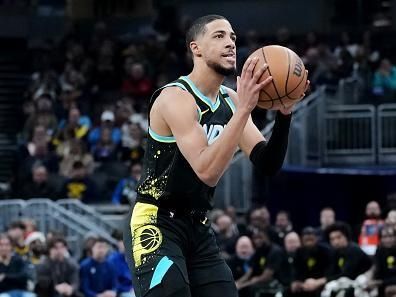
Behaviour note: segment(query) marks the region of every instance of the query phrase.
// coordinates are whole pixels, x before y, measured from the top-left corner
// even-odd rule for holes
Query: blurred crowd
[[[186,50],[184,35],[192,19],[182,17],[169,23],[166,19],[158,18],[151,27],[142,29],[140,34],[124,36],[113,35],[105,23],[98,22],[89,36],[82,34],[77,26],[70,26],[59,41],[45,40],[30,50],[32,72],[29,86],[25,93],[23,125],[19,138],[20,142],[13,185],[14,197],[33,198],[39,197],[79,199],[87,203],[105,202],[126,203],[134,199],[134,187],[140,175],[147,129],[147,106],[152,92],[157,88],[189,72],[192,66],[191,54]],[[323,36],[311,32],[304,36],[293,36],[287,28],[280,28],[274,36],[262,36],[258,31],[252,30],[238,38],[238,70],[251,52],[266,44],[280,44],[295,50],[302,58],[309,72],[311,91],[322,84],[335,88],[342,79],[355,78],[364,90],[364,98],[372,103],[393,101],[396,88],[396,69],[390,61],[396,56],[388,47],[380,47],[379,37],[367,31],[361,36],[352,36],[345,32],[338,36]],[[253,119],[259,128],[263,128],[267,121],[266,111],[256,109],[253,113]],[[227,77],[225,84],[235,89],[235,77]]]
[[[396,292],[396,209],[383,214],[380,205],[375,200],[367,203],[364,219],[360,225],[352,226],[337,220],[337,215],[331,207],[323,208],[320,213],[320,225],[313,227],[307,226],[298,231],[294,229],[292,220],[287,211],[279,211],[273,221],[267,208],[263,206],[252,209],[245,217],[238,215],[232,207],[223,210],[215,209],[209,215],[217,242],[221,252],[231,270],[241,297],[287,296],[294,297],[329,297],[333,296],[360,297],[394,297]],[[0,235],[0,296],[5,297],[56,297],[65,296],[134,297],[133,286],[125,257],[121,231],[115,230],[112,235],[118,242],[117,246],[113,246],[106,240],[94,234],[87,234],[79,253],[69,248],[66,235],[53,230],[43,235],[32,219],[23,219],[11,223]]]

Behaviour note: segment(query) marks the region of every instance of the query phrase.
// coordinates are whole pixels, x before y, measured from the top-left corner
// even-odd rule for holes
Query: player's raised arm
[[[249,117],[239,143],[240,148],[250,159],[254,165],[267,175],[272,175],[278,172],[282,166],[287,151],[289,130],[291,118],[291,114],[289,110],[282,111],[278,111],[276,117],[273,132],[268,142],[265,139],[253,122],[251,117]],[[227,90],[234,102],[241,101],[238,97],[238,93],[228,88]]]
[[[155,113],[159,113],[165,124],[169,127],[170,131],[176,140],[178,147],[197,175],[204,183],[210,186],[215,186],[226,169],[235,152],[247,121],[250,115],[251,110],[256,106],[259,90],[271,81],[271,77],[260,83],[256,83],[258,79],[266,68],[264,67],[253,75],[253,70],[257,62],[256,58],[247,62],[238,81],[238,92],[240,97],[245,99],[236,103],[237,110],[217,140],[209,146],[203,129],[198,122],[197,110],[196,105],[192,97],[188,93],[178,89],[172,88],[168,90],[164,90],[153,105],[152,128],[155,129]]]

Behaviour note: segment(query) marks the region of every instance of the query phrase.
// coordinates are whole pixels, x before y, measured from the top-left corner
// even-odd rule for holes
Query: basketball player
[[[237,290],[230,270],[221,257],[206,214],[212,207],[212,199],[215,187],[231,160],[238,147],[249,156],[252,162],[268,174],[276,173],[282,165],[287,146],[288,133],[291,117],[289,108],[278,112],[272,136],[268,143],[252,122],[250,113],[256,107],[260,90],[271,82],[271,77],[258,84],[258,80],[265,70],[266,65],[252,75],[258,59],[247,60],[237,83],[237,93],[221,85],[225,77],[236,72],[236,36],[229,22],[223,16],[209,15],[196,20],[187,33],[187,44],[193,55],[194,67],[190,74],[164,86],[154,93],[149,104],[149,132],[142,177],[137,187],[138,194],[125,237],[126,252],[132,273],[136,297],[210,297],[219,296],[230,297],[237,296]]]

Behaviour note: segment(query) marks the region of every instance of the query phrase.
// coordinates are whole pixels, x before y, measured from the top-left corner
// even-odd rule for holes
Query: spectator
[[[129,120],[128,125],[124,128],[122,137],[121,158],[122,161],[128,161],[134,163],[142,161],[144,153],[143,144],[143,138],[144,134],[142,129],[140,125]]]
[[[281,211],[277,213],[275,224],[275,230],[279,238],[277,242],[281,242],[283,246],[285,236],[289,233],[293,231],[293,226],[290,220],[290,216],[288,212],[284,211]]]
[[[268,207],[263,206],[262,207],[251,210],[251,211],[248,217],[248,221],[247,232],[248,234],[252,234],[255,230],[255,229],[259,229],[266,230],[269,236],[271,241],[278,244],[279,238],[276,232],[270,223],[270,218],[271,220],[270,214],[267,208]],[[283,242],[280,242],[279,245],[283,245]]]
[[[72,171],[73,164],[77,161],[81,161],[87,169],[87,173],[90,174],[94,171],[94,161],[92,155],[86,151],[85,143],[78,139],[71,139],[66,142],[62,146],[58,146],[58,155],[63,159],[60,163],[60,174],[63,176],[70,176]]]
[[[47,140],[43,138],[44,139],[39,139],[35,140],[34,146],[34,150],[29,151],[29,154],[24,156],[23,155],[19,156],[22,157],[16,161],[18,161],[18,169],[19,171],[18,176],[22,184],[31,178],[32,169],[34,165],[39,163],[45,166],[50,173],[58,173],[59,167],[59,162],[58,158],[54,152],[50,151],[49,146]]]
[[[288,265],[286,256],[280,247],[275,244],[271,243],[270,239],[266,231],[257,229],[253,234],[253,240],[256,250],[251,260],[251,267],[245,275],[240,278],[236,284],[239,290],[246,288],[245,290],[241,291],[241,295],[255,296],[252,294],[259,289],[263,291],[283,291],[282,285],[287,284],[290,279],[290,273],[288,270]]]
[[[128,77],[123,81],[122,86],[122,92],[133,97],[138,99],[141,104],[146,102],[151,95],[153,91],[153,83],[151,79],[146,75],[146,71],[144,65],[138,62],[133,62],[127,70]]]
[[[37,162],[32,169],[32,181],[25,183],[22,188],[20,194],[24,199],[37,198],[47,198],[56,199],[58,194],[55,185],[49,180],[47,168],[43,165]]]
[[[67,257],[68,253],[67,248],[67,243],[65,239],[61,237],[54,237],[48,243],[48,247],[49,255],[41,264],[37,266],[37,278],[36,293],[41,297],[61,297],[65,296],[76,297],[83,296],[79,292],[79,269],[77,263]]]
[[[325,230],[331,225],[335,223],[336,216],[334,211],[331,207],[326,207],[321,210],[320,215],[320,226],[316,229],[318,238],[320,242],[326,242],[325,234]]]
[[[391,225],[396,229],[396,210],[391,210],[390,212],[389,210],[386,220],[386,224]]]
[[[116,145],[120,144],[121,140],[121,130],[117,127],[114,126],[115,120],[115,116],[113,112],[109,110],[105,110],[101,115],[101,123],[100,127],[97,127],[90,131],[89,135],[88,136],[88,142],[91,147],[97,145],[101,138],[102,132],[105,129],[109,129],[110,131],[111,138],[112,142]]]
[[[291,296],[306,297],[310,297],[319,296],[322,289],[331,273],[331,267],[332,263],[331,258],[331,252],[329,248],[323,244],[319,243],[314,227],[305,227],[302,232],[302,247],[297,250],[295,256],[295,273],[293,281],[291,285]]]
[[[116,297],[117,285],[117,272],[111,263],[106,260],[107,255],[109,251],[109,243],[103,238],[97,238],[92,247],[92,256],[82,263],[80,267],[80,272],[81,290],[85,297]]]
[[[18,255],[12,253],[12,247],[11,240],[8,236],[4,234],[0,234],[0,296],[9,297],[33,297],[36,295],[27,291],[28,277],[29,276],[27,263]]]
[[[85,139],[91,126],[91,122],[89,118],[85,116],[81,116],[80,110],[75,106],[70,108],[68,115],[68,120],[62,120],[59,125],[58,130],[53,140],[53,145],[57,146],[63,142],[74,138],[79,139]]]
[[[117,230],[112,234],[113,238],[117,239],[118,245],[118,251],[114,252],[109,255],[108,260],[116,269],[117,279],[117,291],[118,297],[135,297],[134,290],[133,290],[131,274],[125,257],[125,248],[123,240],[123,233]]]
[[[395,296],[396,292],[396,231],[393,226],[385,225],[382,229],[380,233],[380,245],[376,252],[374,260],[374,279],[368,283],[368,288],[374,288],[378,287],[380,292],[380,296],[390,297]]]
[[[97,187],[94,183],[89,177],[87,173],[87,169],[81,161],[75,161],[73,164],[73,169],[69,179],[64,184],[62,192],[62,196],[73,199],[78,199],[86,203],[94,202],[97,199],[98,195]]]
[[[51,95],[45,94],[39,97],[36,102],[36,111],[29,117],[25,123],[24,132],[23,130],[24,139],[28,140],[33,133],[33,129],[37,126],[41,126],[44,127],[44,130],[47,135],[52,136],[56,129],[58,122],[56,117],[53,111],[52,100]]]
[[[381,97],[386,100],[394,99],[395,95],[396,87],[396,67],[392,65],[389,59],[383,59],[380,64],[379,68],[375,71],[373,80],[372,85],[373,83],[373,93],[376,95]]]
[[[82,255],[80,260],[79,261],[80,264],[92,257],[92,248],[96,241],[98,237],[96,233],[89,232],[89,233],[85,235],[83,242]]]
[[[299,235],[295,232],[294,231],[287,234],[284,239],[284,243],[285,249],[287,256],[287,261],[289,266],[288,268],[290,272],[291,281],[295,279],[295,260],[296,252],[301,246],[301,241]]]
[[[27,258],[29,252],[29,248],[25,243],[25,232],[26,228],[22,221],[15,221],[10,224],[8,228],[7,233],[11,240],[13,247],[14,252],[18,255],[24,258]]]
[[[346,223],[337,222],[327,228],[326,233],[329,242],[334,251],[333,263],[332,264],[333,270],[329,278],[330,282],[327,283],[324,290],[324,296],[329,296],[334,293],[344,292],[348,295],[353,293],[354,281],[356,277],[370,269],[372,265],[371,260],[359,247],[359,246],[351,241],[351,233],[350,228]]]
[[[33,133],[30,138],[29,136],[29,141],[21,146],[18,153],[20,158],[25,159],[26,157],[35,155],[37,143],[38,144],[45,142],[49,145],[51,138],[51,136],[47,134],[46,128],[42,125],[35,125],[33,129]]]
[[[235,252],[235,246],[238,236],[238,230],[231,218],[227,214],[223,214],[218,217],[214,223],[214,228],[217,243],[224,258],[227,259]]]
[[[24,218],[21,220],[25,227],[25,231],[24,235],[26,239],[32,232],[38,231],[37,228],[37,223],[34,219],[28,218]]]
[[[29,252],[28,259],[31,264],[36,265],[37,265],[43,261],[46,253],[46,242],[45,235],[40,232],[36,231],[31,233],[26,237],[25,241],[25,245],[29,248]]]
[[[373,256],[379,243],[379,234],[384,222],[381,218],[381,209],[377,201],[370,201],[367,205],[365,214],[366,218],[363,222],[361,228],[359,236],[359,245],[362,250],[367,254]]]
[[[285,236],[284,240],[284,244],[286,252],[290,255],[293,255],[301,245],[301,241],[299,236],[296,232],[292,231]]]
[[[130,166],[130,176],[126,178],[120,180],[115,189],[112,196],[112,203],[117,205],[122,204],[133,204],[136,198],[136,186],[141,176],[142,166],[139,162]]]
[[[116,159],[117,147],[116,143],[113,142],[111,135],[111,129],[107,128],[103,128],[102,127],[99,141],[92,147],[91,152],[96,162],[104,162],[113,161]]]
[[[250,238],[246,236],[240,236],[237,241],[235,247],[236,253],[231,258],[227,260],[227,262],[232,272],[234,279],[239,283],[240,278],[248,272],[251,267],[250,261],[255,251],[252,242]]]

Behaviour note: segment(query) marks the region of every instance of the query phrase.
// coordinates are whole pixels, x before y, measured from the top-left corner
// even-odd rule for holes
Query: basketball
[[[263,89],[261,90],[257,106],[264,109],[278,109],[283,106],[289,107],[302,99],[307,79],[307,74],[305,70],[305,67],[300,57],[293,51],[285,47],[277,45],[270,45],[258,49],[250,55],[250,58],[256,57],[259,59],[257,63],[254,72],[261,68],[259,67],[266,63],[269,66],[260,78],[258,82],[265,80],[268,76],[272,76],[273,78],[272,82]]]

